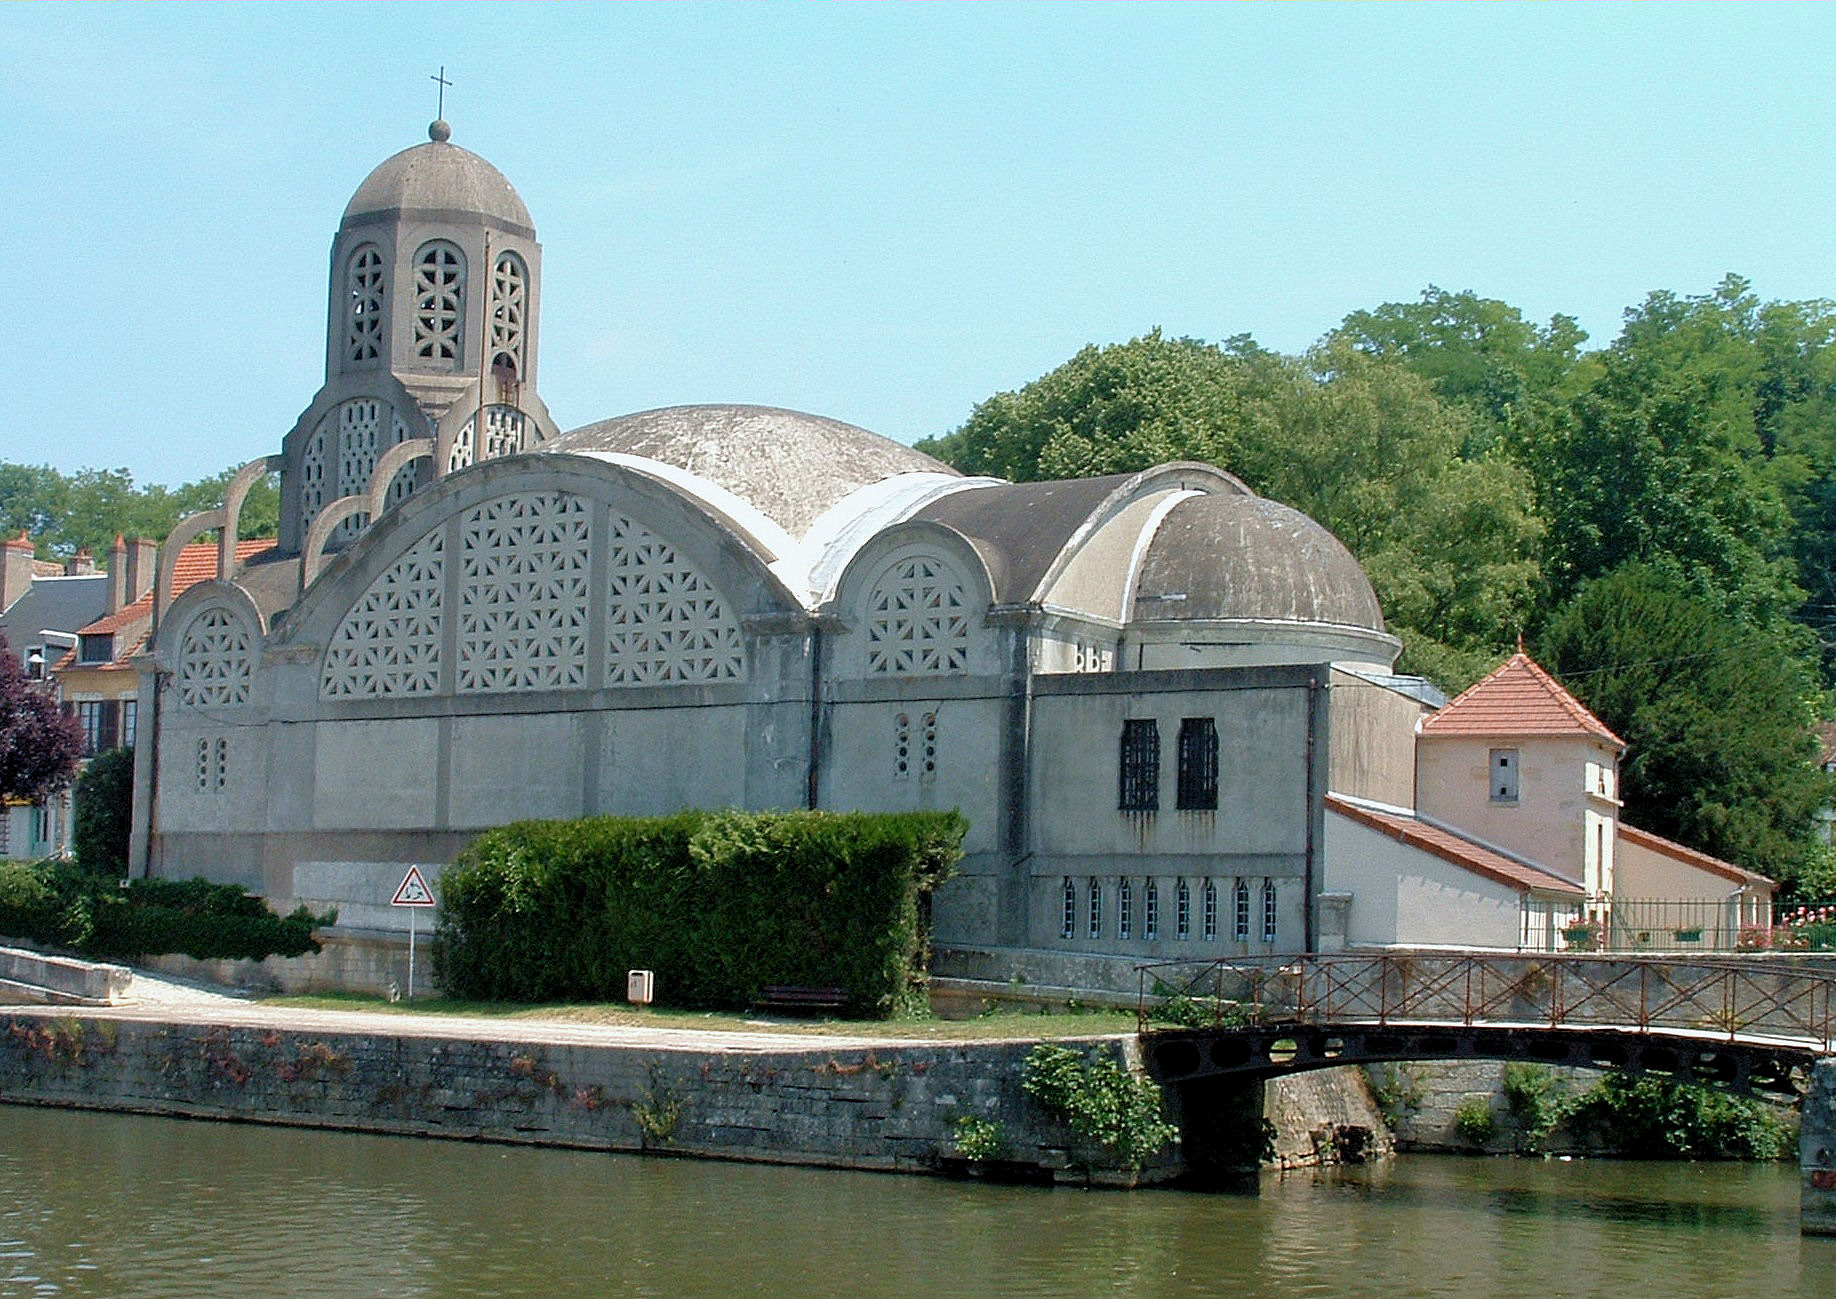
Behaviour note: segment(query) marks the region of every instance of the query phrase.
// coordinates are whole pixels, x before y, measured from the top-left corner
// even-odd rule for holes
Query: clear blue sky
[[[447,65],[454,141],[491,159],[522,192],[545,247],[541,389],[563,429],[643,407],[698,401],[753,401],[817,411],[908,441],[958,426],[978,400],[1036,378],[1087,344],[1119,341],[1153,328],[1215,340],[1246,332],[1280,351],[1301,351],[1351,311],[1416,296],[1429,283],[1505,299],[1538,320],[1566,311],[1604,345],[1626,308],[1657,287],[1699,294],[1732,269],[1768,298],[1836,297],[1832,122],[1836,117],[1836,6],[970,5],[84,5],[0,4],[0,166],[8,266],[0,342],[10,375],[0,459],[132,470],[139,481],[178,483],[272,451],[321,383],[328,246],[346,199],[377,161],[426,138],[437,65]]]

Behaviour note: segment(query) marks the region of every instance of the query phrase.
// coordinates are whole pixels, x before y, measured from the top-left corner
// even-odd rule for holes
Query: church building
[[[1311,950],[1316,944],[1328,788],[1381,800],[1411,780],[1415,686],[1390,675],[1398,649],[1360,565],[1324,528],[1212,466],[1181,462],[1104,478],[1021,484],[966,476],[903,445],[833,419],[756,405],[683,405],[559,429],[539,395],[542,252],[530,214],[506,178],[434,122],[429,140],[385,160],[354,191],[331,243],[324,383],[276,450],[237,475],[222,508],[187,519],[160,549],[141,683],[133,861],[139,873],[241,882],[279,907],[337,905],[326,977],[374,986],[383,967],[351,953],[385,951],[407,922],[388,903],[408,864],[437,868],[481,830],[517,819],[667,813],[686,808],[960,809],[970,824],[963,870],[935,899],[939,969],[971,977],[1132,988],[1135,961]],[[237,542],[241,500],[270,473],[282,484],[279,545],[257,552]],[[178,557],[216,532],[216,576],[174,592]]]

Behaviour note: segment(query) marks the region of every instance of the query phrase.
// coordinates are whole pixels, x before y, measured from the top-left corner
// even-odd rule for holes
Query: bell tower
[[[435,120],[427,142],[395,154],[370,173],[347,204],[331,247],[324,386],[283,444],[281,545],[298,549],[321,511],[333,502],[386,489],[385,509],[406,498],[416,487],[476,462],[533,448],[557,433],[537,391],[541,249],[528,211],[508,180],[486,160],[452,143],[449,123]],[[327,546],[343,545],[369,524],[370,510],[345,507]],[[388,484],[371,481],[386,454],[408,441],[423,453],[391,458]]]

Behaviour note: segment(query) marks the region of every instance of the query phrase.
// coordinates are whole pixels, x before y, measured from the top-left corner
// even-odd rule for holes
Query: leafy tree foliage
[[[1666,569],[1739,618],[1763,624],[1791,613],[1802,600],[1791,555],[1791,516],[1775,476],[1767,471],[1759,405],[1762,374],[1760,307],[1739,278],[1730,277],[1713,293],[1694,299],[1656,292],[1629,314],[1624,332],[1600,359],[1596,378],[1524,437],[1519,449],[1537,484],[1539,505],[1550,526],[1545,568],[1558,601],[1573,593],[1581,583],[1634,560]]]
[[[127,469],[86,469],[67,476],[53,468],[0,462],[0,532],[13,537],[25,530],[45,557],[67,558],[84,548],[103,561],[116,535],[163,539],[181,518],[221,505],[234,469],[175,488],[158,485],[136,487]],[[274,536],[279,524],[279,486],[270,478],[257,483],[245,500],[238,526],[243,537]]]
[[[1431,383],[1441,400],[1465,404],[1502,427],[1526,407],[1558,391],[1576,367],[1586,335],[1571,316],[1557,315],[1544,328],[1527,321],[1518,310],[1501,301],[1481,297],[1469,290],[1455,293],[1429,285],[1417,303],[1386,303],[1373,310],[1347,315],[1333,337],[1369,354],[1397,356]]]
[[[1832,799],[1831,781],[1816,767],[1817,746],[1811,730],[1821,697],[1811,659],[1792,632],[1761,631],[1726,618],[1713,601],[1658,567],[1634,564],[1591,582],[1554,619],[1538,645],[1542,661],[1629,746],[1619,768],[1626,818],[1634,824],[1729,859],[1813,892],[1819,884],[1810,833],[1817,810]]]
[[[86,765],[76,782],[73,799],[73,846],[79,866],[93,874],[114,878],[126,876],[132,812],[134,755],[131,747],[118,747],[98,755]]]
[[[28,679],[19,658],[0,635],[0,799],[36,803],[69,787],[74,777],[83,746],[76,719],[61,715],[51,697]]]

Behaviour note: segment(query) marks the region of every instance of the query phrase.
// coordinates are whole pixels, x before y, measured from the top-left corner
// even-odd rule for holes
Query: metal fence
[[[1417,951],[1140,965],[1138,1013],[1142,1029],[1169,1022],[1184,1026],[1281,1023],[1593,1028],[1668,1034],[1836,1051],[1836,972],[1755,963],[1604,956],[1471,954]]]

